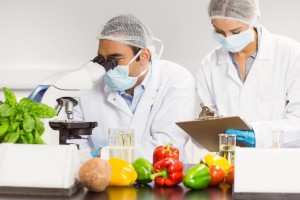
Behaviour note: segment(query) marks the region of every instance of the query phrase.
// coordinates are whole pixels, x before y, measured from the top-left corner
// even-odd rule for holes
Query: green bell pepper
[[[185,175],[183,180],[183,184],[188,188],[195,189],[202,189],[206,188],[209,184],[211,180],[210,174],[210,170],[209,169],[206,165],[202,164],[198,164],[188,169],[188,170]]]
[[[141,158],[137,158],[132,164],[135,169],[135,170],[137,173],[137,180],[135,180],[139,183],[149,183],[153,180],[150,179],[150,175],[154,173],[153,168],[153,167],[150,162],[145,159]]]

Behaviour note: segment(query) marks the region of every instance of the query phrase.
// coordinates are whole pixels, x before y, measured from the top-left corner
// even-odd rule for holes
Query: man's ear
[[[148,61],[149,62],[151,58],[151,54],[149,49],[145,48],[143,49],[142,50],[142,51],[139,57],[140,59],[141,64],[144,66],[144,65],[148,65]]]

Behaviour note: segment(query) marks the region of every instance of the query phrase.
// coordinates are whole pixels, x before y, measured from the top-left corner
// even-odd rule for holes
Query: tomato
[[[213,165],[209,167],[210,171],[211,180],[209,186],[217,186],[223,182],[225,178],[225,173],[223,169],[219,166],[215,165]]]
[[[226,183],[230,185],[232,185],[234,182],[234,165],[232,165],[229,169],[229,171],[226,176]]]

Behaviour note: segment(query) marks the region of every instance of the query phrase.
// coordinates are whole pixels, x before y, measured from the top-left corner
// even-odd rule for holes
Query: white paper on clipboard
[[[238,116],[232,116],[230,117],[222,117],[212,118],[197,120],[190,121],[176,122],[176,124],[200,144],[209,151],[214,152],[218,152],[219,150],[219,134],[224,132],[226,129],[230,129],[249,130],[251,129],[249,125],[243,120]],[[244,144],[237,142],[237,146],[245,146]]]

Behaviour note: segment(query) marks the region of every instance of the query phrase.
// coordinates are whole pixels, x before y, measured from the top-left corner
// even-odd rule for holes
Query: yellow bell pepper
[[[109,185],[116,186],[127,186],[135,182],[137,178],[137,174],[134,168],[131,164],[124,160],[117,158],[110,158],[108,162],[109,162],[112,168],[112,174],[109,183]]]
[[[219,166],[226,172],[228,171],[231,166],[231,165],[226,158],[223,157],[218,155],[210,154],[206,154],[208,155],[205,155],[203,159],[206,164],[210,167],[210,166],[215,165]]]

